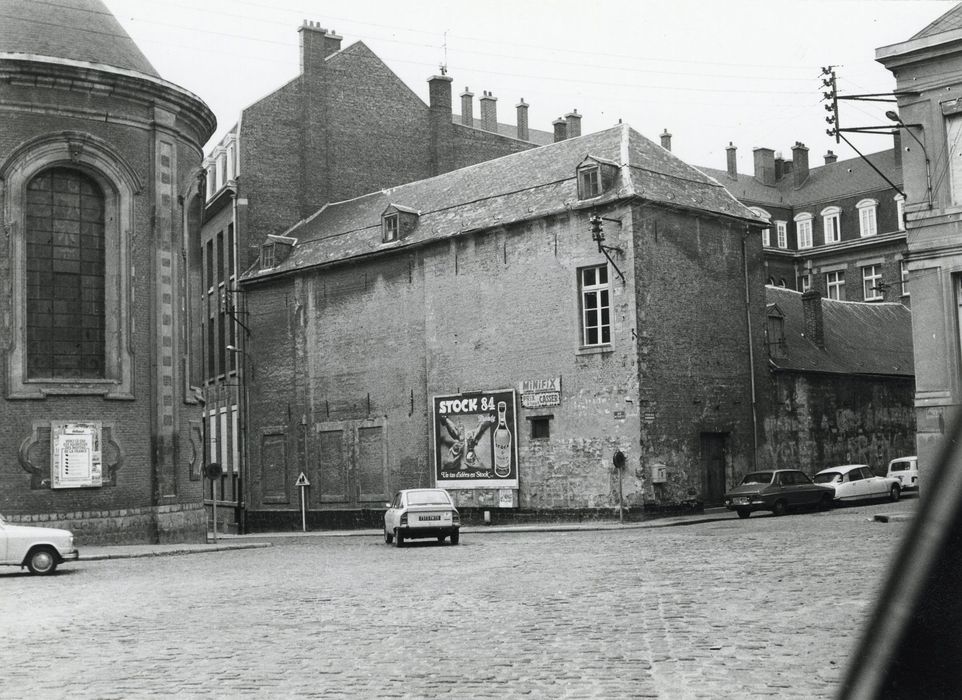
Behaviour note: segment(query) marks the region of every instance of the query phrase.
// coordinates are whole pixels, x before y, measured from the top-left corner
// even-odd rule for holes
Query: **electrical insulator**
[[[592,238],[595,240],[603,240],[603,221],[601,217],[597,215],[594,215],[589,218],[589,222],[591,226]]]

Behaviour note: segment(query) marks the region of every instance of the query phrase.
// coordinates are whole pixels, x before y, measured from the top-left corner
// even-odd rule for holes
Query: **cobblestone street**
[[[576,532],[464,533],[461,546],[416,543],[402,549],[386,546],[380,536],[279,538],[273,547],[206,554],[72,563],[50,578],[32,577],[11,568],[0,572],[0,698],[177,696],[488,697],[657,697],[661,698],[832,697],[895,547],[908,526],[906,522],[873,523],[873,514],[914,511],[916,499],[776,518],[764,515],[677,527]]]

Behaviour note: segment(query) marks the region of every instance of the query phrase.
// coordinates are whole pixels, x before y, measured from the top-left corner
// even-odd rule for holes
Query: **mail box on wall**
[[[655,484],[667,483],[667,466],[663,464],[651,464],[651,482]]]

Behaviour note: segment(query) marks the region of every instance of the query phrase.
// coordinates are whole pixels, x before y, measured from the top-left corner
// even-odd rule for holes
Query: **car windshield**
[[[840,479],[841,476],[839,472],[824,472],[815,475],[814,482],[822,484],[829,483]]]
[[[407,505],[439,505],[437,504],[449,505],[450,501],[446,492],[442,491],[421,491],[411,493],[407,495]]]
[[[743,479],[741,483],[744,485],[751,484],[767,484],[771,483],[773,476],[773,472],[766,471],[764,472],[756,472],[747,474]]]

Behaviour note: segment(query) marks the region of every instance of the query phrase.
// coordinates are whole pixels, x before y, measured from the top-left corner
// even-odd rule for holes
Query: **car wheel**
[[[829,510],[833,505],[833,497],[825,493],[821,498],[818,504],[818,509],[822,511]]]
[[[898,485],[893,485],[890,490],[889,495],[890,500],[894,502],[899,500],[900,496],[901,490]]]
[[[746,519],[750,517],[750,511],[745,509],[738,509],[737,512],[738,517],[742,519]]]
[[[437,540],[439,543],[443,543],[445,540],[445,536],[439,536],[438,535]]]
[[[40,547],[30,553],[27,563],[27,567],[31,573],[39,575],[46,575],[51,574],[56,570],[58,563],[56,554],[50,547]]]
[[[787,505],[785,501],[779,500],[774,503],[773,510],[773,514],[776,516],[782,516],[786,514],[787,510]]]
[[[450,535],[451,544],[454,545],[458,545],[459,543],[459,534],[460,533],[456,532]]]
[[[394,538],[393,534],[392,534],[385,529],[384,534],[384,539],[385,543],[390,545],[393,542]]]
[[[396,547],[401,548],[404,544],[404,536],[399,532],[395,531],[395,543]]]

